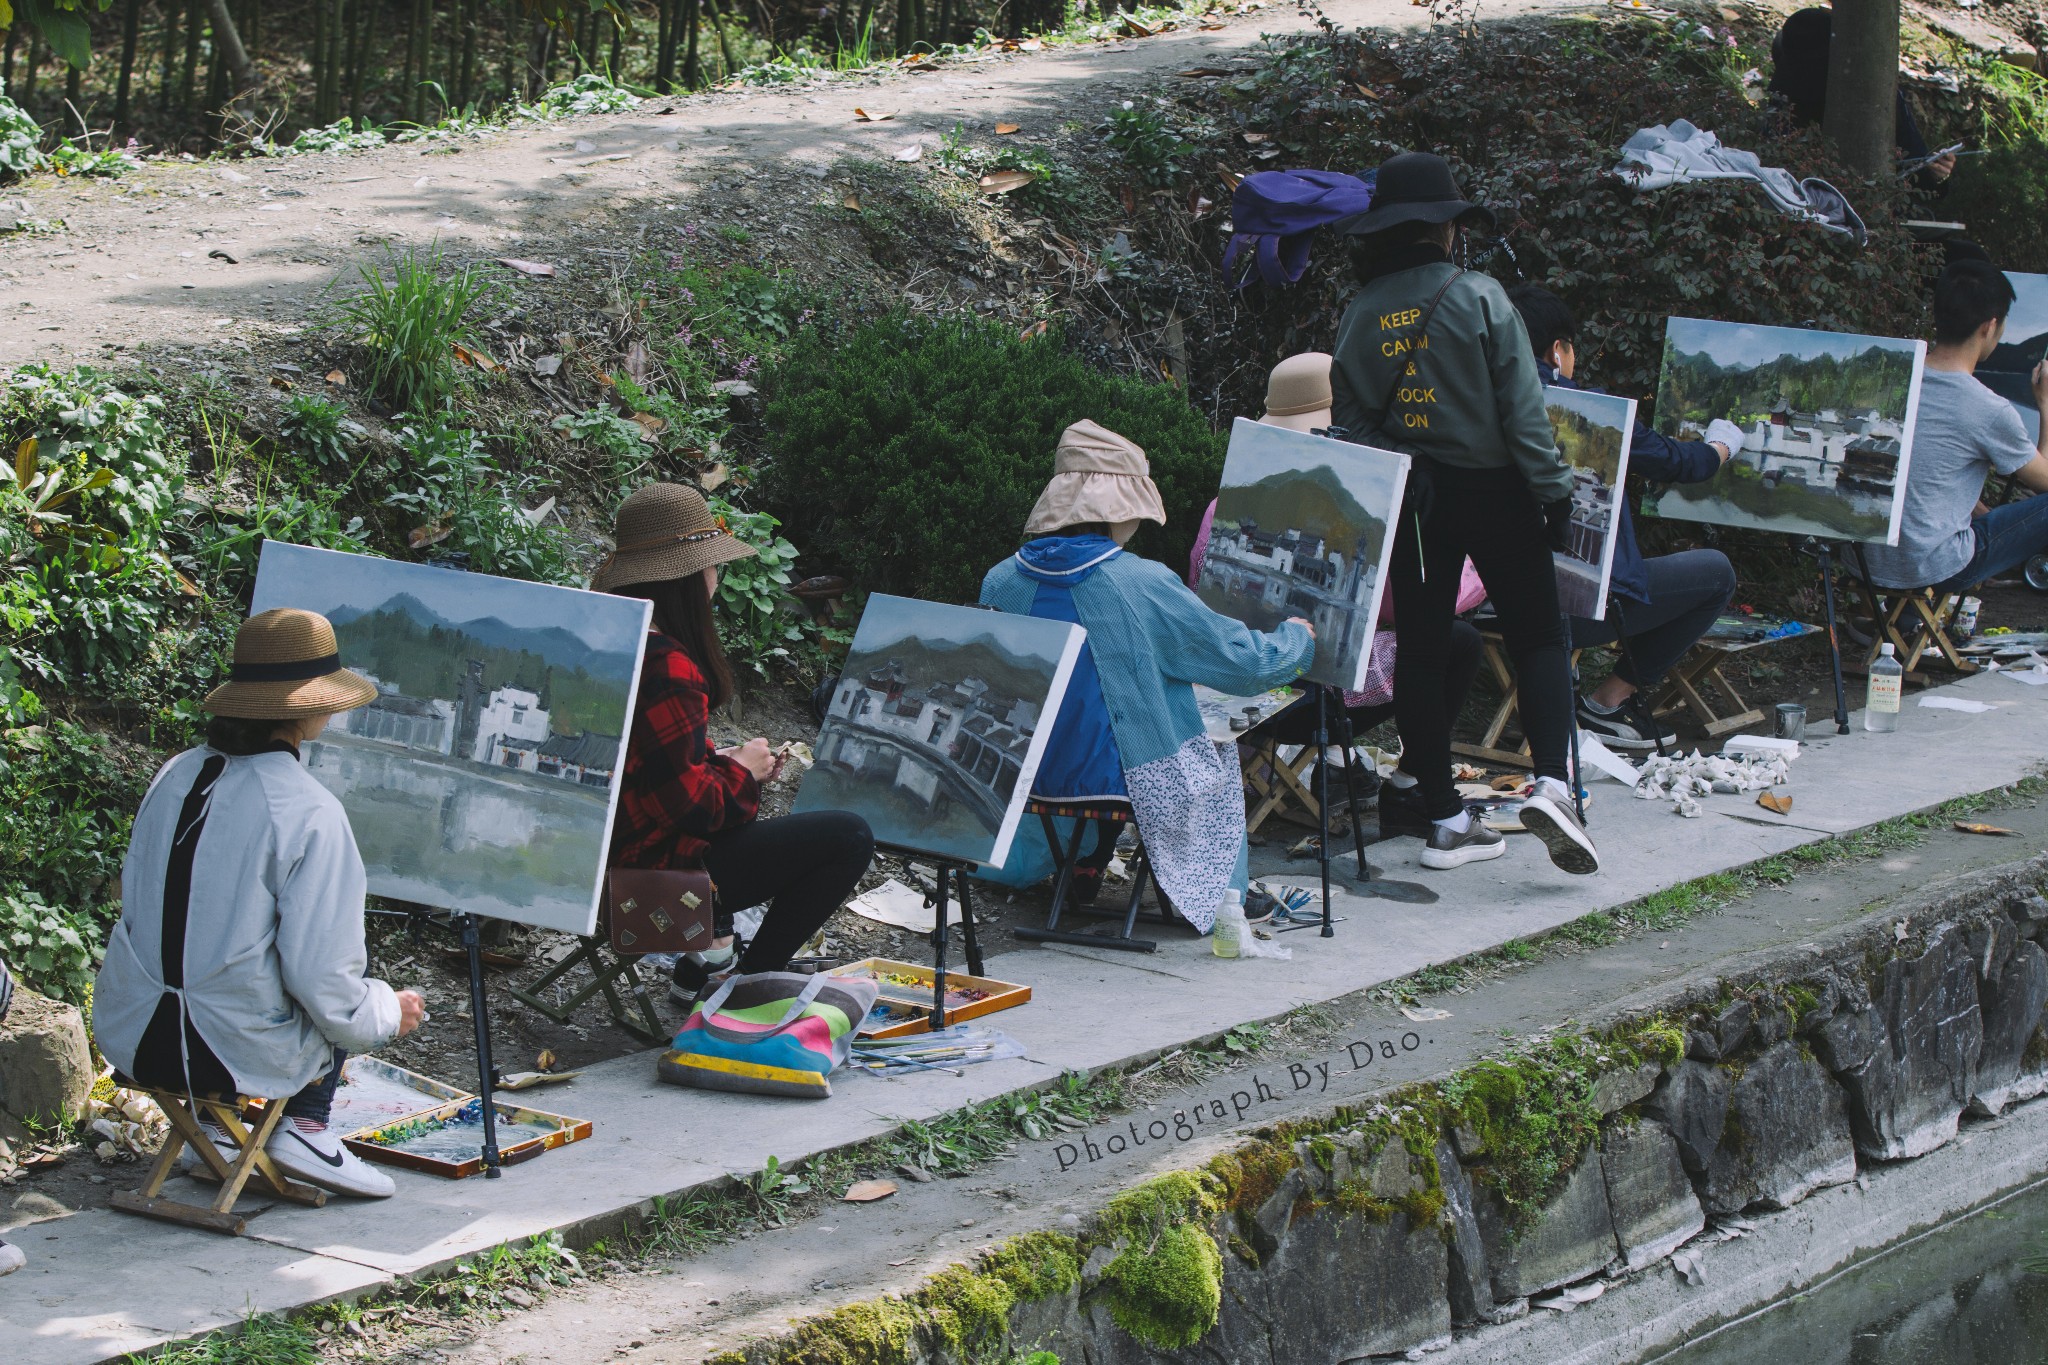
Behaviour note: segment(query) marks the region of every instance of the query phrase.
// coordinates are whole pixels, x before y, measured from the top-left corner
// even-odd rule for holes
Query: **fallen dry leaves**
[[[556,273],[555,267],[551,264],[516,258],[494,258],[496,262],[524,275],[544,278],[553,277]]]
[[[980,177],[978,187],[982,195],[999,195],[1011,193],[1036,182],[1037,177],[1034,173],[1018,170],[996,172]]]
[[[1781,795],[1772,791],[1765,791],[1758,794],[1757,805],[1780,815],[1788,815],[1793,808],[1793,798],[1788,795]]]

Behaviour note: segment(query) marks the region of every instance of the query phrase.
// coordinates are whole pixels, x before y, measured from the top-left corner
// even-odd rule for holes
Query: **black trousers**
[[[1443,700],[1448,725],[1455,725],[1483,660],[1483,642],[1479,630],[1462,619],[1453,619],[1445,661]],[[1287,744],[1312,744],[1315,730],[1315,701],[1312,695],[1298,699],[1261,728],[1260,733]],[[1395,702],[1389,702],[1345,708],[1354,740],[1360,739],[1371,729],[1396,715]],[[1328,717],[1330,743],[1338,743],[1338,727],[1335,715]],[[1420,776],[1409,769],[1405,753],[1400,767],[1412,776]]]
[[[1404,748],[1402,768],[1419,780],[1430,819],[1452,819],[1463,809],[1450,773],[1451,718],[1445,705],[1457,595],[1464,558],[1470,557],[1485,585],[1517,677],[1520,718],[1531,747],[1535,774],[1565,781],[1573,704],[1553,563],[1539,508],[1517,469],[1468,470],[1432,464],[1435,492],[1430,515],[1420,522],[1406,507],[1388,533],[1395,537],[1389,577],[1401,639],[1395,667],[1394,708]]]
[[[868,823],[856,813],[837,811],[817,811],[752,822],[713,838],[701,861],[716,883],[722,905],[740,908],[769,903],[762,925],[741,959],[738,970],[750,973],[784,968],[803,945],[847,899],[870,864],[874,845]]]
[[[1648,603],[1625,603],[1618,613],[1611,604],[1605,620],[1597,622],[1575,617],[1572,626],[1573,647],[1615,643],[1619,624],[1628,628],[1629,656],[1617,663],[1614,673],[1639,688],[1652,687],[1711,628],[1732,599],[1737,579],[1728,559],[1719,549],[1696,549],[1643,560],[1650,599]]]

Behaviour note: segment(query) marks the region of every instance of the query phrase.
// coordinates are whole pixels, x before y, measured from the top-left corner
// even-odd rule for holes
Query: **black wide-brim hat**
[[[1438,224],[1454,221],[1472,222],[1491,230],[1495,223],[1493,211],[1465,199],[1446,160],[1431,153],[1402,153],[1388,159],[1377,172],[1370,208],[1339,220],[1331,226],[1344,235],[1370,235],[1404,223],[1419,222]]]

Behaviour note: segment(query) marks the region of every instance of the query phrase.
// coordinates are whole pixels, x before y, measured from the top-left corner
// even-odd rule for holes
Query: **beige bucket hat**
[[[260,720],[286,720],[345,712],[365,705],[377,697],[376,688],[364,677],[341,667],[333,627],[323,615],[302,609],[276,608],[247,619],[237,630],[229,681],[208,693],[203,708],[220,716]]]
[[[1042,492],[1025,524],[1026,535],[1045,534],[1071,525],[1096,522],[1111,524],[1148,520],[1163,524],[1166,518],[1161,495],[1149,476],[1149,465],[1142,447],[1086,418],[1065,429],[1056,450],[1054,475]]]
[[[709,567],[756,555],[754,548],[737,539],[711,511],[702,494],[686,485],[658,483],[639,488],[622,502],[615,517],[615,551],[598,569],[592,580],[593,589],[604,592],[621,585],[669,581],[696,574]]]
[[[1332,356],[1326,353],[1309,352],[1285,358],[1271,371],[1262,423],[1304,432],[1329,426],[1333,399],[1331,380]]]

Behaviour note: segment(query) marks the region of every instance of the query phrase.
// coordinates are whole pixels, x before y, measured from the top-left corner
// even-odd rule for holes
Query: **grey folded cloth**
[[[1682,119],[1641,129],[1623,145],[1621,162],[1612,173],[1640,190],[1654,190],[1685,182],[1714,179],[1742,179],[1757,182],[1781,213],[1848,236],[1860,247],[1867,238],[1864,224],[1844,195],[1829,183],[1817,178],[1797,178],[1782,168],[1763,166],[1755,153],[1722,145],[1717,136]]]

